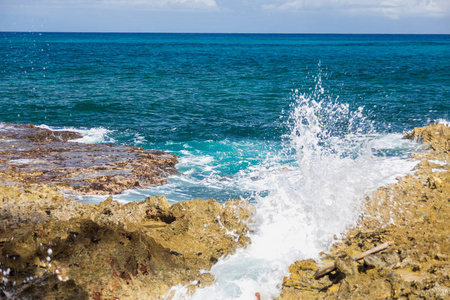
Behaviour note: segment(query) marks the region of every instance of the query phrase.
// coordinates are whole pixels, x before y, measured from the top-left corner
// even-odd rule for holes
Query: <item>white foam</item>
[[[27,164],[33,164],[46,163],[46,161],[38,159],[13,159],[15,160],[11,160],[7,163],[14,165]]]
[[[14,127],[6,123],[4,123],[0,122],[0,129],[6,130],[10,130],[15,128]]]
[[[449,170],[441,169],[437,169],[433,168],[432,171],[433,172],[446,172]]]
[[[132,201],[136,201],[136,199],[141,199],[142,201],[145,197],[145,195],[140,193],[138,189],[135,189],[131,190],[127,190],[122,193],[123,194],[113,196],[113,200],[118,202],[122,204],[126,204]],[[80,195],[67,193],[63,193],[64,195],[73,199],[78,202],[85,203],[91,203],[96,204],[101,203],[101,202],[106,200],[109,196],[101,195]]]
[[[37,127],[54,131],[71,131],[76,132],[82,135],[83,137],[78,139],[70,140],[71,142],[88,143],[114,143],[115,141],[114,139],[107,136],[114,131],[106,129],[102,127],[98,127],[87,129],[81,129],[72,127],[68,127],[58,128],[48,126],[48,125],[43,124],[41,125],[35,127]]]
[[[205,199],[214,198],[220,202],[235,198],[246,197],[259,188],[257,181],[261,176],[261,169],[256,166],[257,162],[262,162],[272,148],[279,148],[279,141],[276,145],[272,142],[256,141],[244,141],[234,142],[227,140],[219,141],[192,141],[184,143],[167,142],[172,147],[166,150],[181,155],[179,162],[176,167],[181,174],[171,176],[167,178],[168,184],[149,188],[128,190],[119,195],[115,195],[114,199],[120,202],[125,203],[132,201],[140,201],[149,196],[164,195],[172,203],[180,201],[201,198]],[[105,197],[87,195],[80,197],[75,197],[82,202],[97,203],[103,201]],[[283,157],[272,157],[276,160],[283,160]],[[164,149],[166,145],[161,145],[157,148]]]
[[[430,163],[439,164],[437,165],[444,166],[449,164],[449,163],[445,161],[439,160],[429,160]]]
[[[185,155],[179,159],[179,163],[178,163],[180,167],[191,166],[198,166],[202,168],[210,167],[210,164],[214,163],[215,158],[209,155],[197,156],[189,151],[185,150],[182,150],[181,153]]]
[[[450,122],[444,119],[438,119],[435,121],[439,124],[442,124],[446,126],[450,126]]]
[[[133,140],[133,145],[141,145],[146,143],[146,141],[145,137],[137,133],[135,133]]]
[[[294,91],[293,100],[295,101],[289,121],[291,132],[284,152],[267,158],[266,162],[252,170],[252,186],[256,191],[255,213],[251,236],[252,244],[245,249],[240,249],[233,255],[220,259],[211,270],[216,279],[213,285],[196,291],[192,298],[183,293],[184,286],[173,287],[174,299],[254,299],[256,292],[260,293],[262,299],[272,299],[278,297],[283,277],[288,274],[288,268],[295,260],[313,258],[318,260],[320,252],[328,250],[335,241],[334,236],[344,232],[349,226],[353,225],[361,214],[360,207],[364,195],[383,184],[394,181],[395,177],[409,172],[417,162],[408,160],[388,153],[399,148],[410,147],[412,143],[402,141],[400,135],[379,136],[370,132],[371,124],[363,117],[362,108],[353,113],[348,106],[328,98],[324,95],[319,76],[316,88],[310,96]]]

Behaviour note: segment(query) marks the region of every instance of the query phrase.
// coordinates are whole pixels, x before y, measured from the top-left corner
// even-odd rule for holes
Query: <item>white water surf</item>
[[[364,195],[380,186],[394,181],[396,177],[410,172],[416,163],[394,155],[386,156],[387,152],[414,148],[416,144],[401,139],[401,134],[381,135],[371,131],[371,124],[364,116],[362,108],[351,111],[348,106],[326,96],[319,75],[316,80],[316,88],[309,95],[294,91],[292,96],[293,102],[289,120],[290,132],[283,151],[272,156],[245,176],[258,179],[248,182],[255,192],[255,212],[252,226],[251,243],[247,248],[238,250],[235,254],[221,259],[209,270],[216,278],[212,285],[196,291],[194,295],[186,295],[187,286],[177,285],[166,294],[166,299],[256,299],[255,293],[259,293],[262,299],[273,299],[279,295],[283,277],[287,275],[289,265],[297,260],[313,258],[318,260],[320,252],[327,251],[336,240],[335,236],[345,232],[348,227],[354,225],[361,213],[360,208]]]

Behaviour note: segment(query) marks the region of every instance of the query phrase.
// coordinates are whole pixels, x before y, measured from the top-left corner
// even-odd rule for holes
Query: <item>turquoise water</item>
[[[181,156],[180,171],[189,175],[174,178],[175,186],[155,192],[169,192],[172,200],[214,197],[220,201],[253,193],[243,187],[236,187],[230,178],[264,161],[274,150],[283,148],[283,138],[290,133],[289,114],[292,109],[294,89],[306,94],[314,88],[319,76],[328,99],[347,104],[352,112],[364,107],[363,113],[370,124],[364,131],[378,134],[399,133],[440,119],[448,120],[450,108],[450,36],[442,35],[291,35],[191,34],[111,34],[89,33],[0,33],[0,121],[44,124],[54,128],[88,129],[104,134],[96,140],[167,150]],[[346,134],[346,124],[344,119],[342,124],[334,124],[331,129],[336,136]]]
[[[421,151],[420,144],[402,139],[403,132],[434,122],[448,123],[450,119],[450,35],[271,35],[191,34],[0,33],[0,122],[17,122],[30,123],[58,130],[71,129],[83,133],[82,142],[102,142],[127,144],[169,151],[180,156],[177,167],[181,174],[169,178],[169,184],[144,190],[131,190],[114,197],[118,202],[140,201],[149,195],[164,194],[171,202],[212,197],[220,202],[241,197],[251,201],[255,208],[250,236],[252,243],[245,249],[239,249],[236,254],[219,260],[210,272],[217,278],[213,285],[195,292],[192,299],[253,299],[256,291],[261,294],[261,299],[271,299],[279,295],[279,288],[290,264],[298,259],[315,258],[335,242],[334,238],[358,220],[363,197],[378,187],[394,181],[396,177],[410,172],[417,162],[408,159],[411,152]],[[187,286],[178,285],[168,293],[176,299],[186,299]],[[85,196],[77,200],[85,202],[99,202],[107,197]]]

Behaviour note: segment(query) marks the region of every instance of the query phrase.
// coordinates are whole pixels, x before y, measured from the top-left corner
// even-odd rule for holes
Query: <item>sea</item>
[[[187,295],[188,285],[177,285],[166,294],[166,299],[254,299],[257,291],[264,300],[278,296],[282,280],[295,260],[319,257],[320,252],[327,251],[360,216],[364,197],[380,186],[395,182],[396,178],[411,172],[417,162],[408,158],[412,152],[425,151],[422,145],[402,138],[405,132],[434,122],[450,124],[450,35],[238,34],[94,33],[0,32],[0,122],[20,122],[57,130],[73,130],[81,133],[83,138],[73,142],[125,144],[171,152],[179,156],[177,167],[180,174],[169,177],[166,185],[145,189],[129,190],[113,198],[123,203],[144,200],[146,196],[163,195],[172,203],[185,200],[213,198],[222,204],[229,199],[247,199],[255,206],[250,246],[220,260],[210,271],[216,278],[213,285],[199,290],[193,295]],[[86,195],[73,200],[85,203],[99,203],[107,197]]]

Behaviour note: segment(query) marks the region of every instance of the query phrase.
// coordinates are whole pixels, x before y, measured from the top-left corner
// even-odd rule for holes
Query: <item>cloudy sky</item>
[[[246,33],[437,33],[450,34],[450,0],[0,0],[0,31],[39,31],[114,32],[209,32]]]

